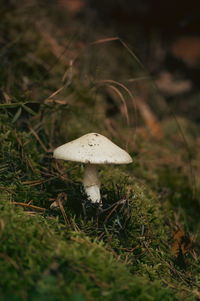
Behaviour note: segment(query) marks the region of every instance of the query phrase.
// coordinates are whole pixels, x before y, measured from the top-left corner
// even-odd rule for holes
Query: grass
[[[193,150],[189,152],[175,120],[168,115],[158,123],[164,134],[157,139],[149,134],[149,130],[140,116],[138,116],[138,129],[134,131],[133,104],[127,101],[130,90],[118,82],[118,75],[114,73],[115,65],[110,69],[115,96],[106,89],[95,89],[94,73],[88,73],[91,68],[87,58],[80,58],[81,64],[87,68],[82,71],[78,62],[70,70],[68,61],[60,62],[55,54],[55,48],[49,45],[47,36],[41,38],[41,31],[32,26],[28,17],[30,7],[22,2],[21,10],[23,18],[18,17],[19,9],[17,5],[3,6],[0,29],[3,34],[1,55],[2,59],[0,108],[0,271],[2,276],[0,282],[0,300],[71,300],[75,301],[90,300],[197,300],[199,296],[199,207],[199,163],[197,125],[186,119],[178,119],[185,138]],[[129,136],[128,149],[134,160],[133,164],[125,166],[105,166],[100,169],[102,202],[102,210],[88,201],[82,187],[83,165],[57,161],[52,158],[52,151],[58,145],[94,130],[106,135],[119,145],[125,148]],[[50,204],[56,200],[65,201],[55,210],[50,210]],[[67,68],[74,73],[73,79],[68,75],[63,84],[61,79]],[[93,76],[89,83],[80,80],[82,72]],[[109,62],[109,53],[101,42],[104,55]],[[64,34],[58,31],[60,44],[64,42]],[[19,33],[26,24],[26,31],[21,38]],[[57,39],[53,36],[55,45],[59,46]],[[49,25],[49,19],[45,16],[44,21]],[[125,122],[130,115],[129,126]],[[8,21],[12,26],[7,29]],[[131,63],[127,55],[127,64]],[[41,9],[40,14],[46,11]],[[120,52],[116,51],[117,58]],[[124,68],[122,74],[126,73]]]

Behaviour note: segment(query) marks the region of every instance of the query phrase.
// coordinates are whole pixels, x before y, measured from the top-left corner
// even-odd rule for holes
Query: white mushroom
[[[100,181],[98,177],[98,164],[127,164],[132,162],[132,159],[128,153],[110,141],[109,139],[102,135],[95,133],[89,133],[79,138],[65,144],[55,149],[53,155],[54,158],[79,162],[85,163],[85,168],[83,180],[83,185],[86,193],[88,197],[92,203],[100,202]]]

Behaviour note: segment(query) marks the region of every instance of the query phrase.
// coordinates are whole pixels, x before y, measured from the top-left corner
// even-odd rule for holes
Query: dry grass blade
[[[116,94],[117,93],[121,100],[124,106],[124,112],[126,119],[128,127],[130,127],[131,124],[129,112],[127,104],[127,102],[124,97],[120,90],[115,87],[114,85],[115,85],[121,88],[127,93],[130,98],[133,105],[134,111],[135,122],[134,120],[135,128],[136,131],[137,123],[137,108],[134,96],[132,92],[123,84],[117,81],[109,79],[106,79],[104,80],[97,81],[97,87],[93,88],[94,89],[98,89],[100,86],[105,85],[114,90]],[[126,148],[128,147],[130,139],[130,137],[128,134],[126,141]],[[110,127],[110,125],[108,121],[106,121],[108,127]]]
[[[104,221],[104,224],[106,224],[106,223],[112,214],[117,208],[121,203],[121,201],[120,199],[117,203],[109,213],[106,217]]]
[[[29,208],[41,211],[46,211],[46,209],[44,208],[29,204],[25,203],[12,201],[11,203],[14,205],[19,205],[20,206]]]
[[[46,103],[48,103],[50,100],[51,99],[60,92],[64,89],[64,86],[63,86],[54,92],[48,97],[43,101]]]
[[[35,137],[40,144],[42,148],[45,152],[50,152],[49,149],[48,151],[46,147],[41,140],[38,135],[30,125],[29,124],[29,128],[31,132]]]
[[[143,65],[136,55],[134,53],[123,40],[118,37],[110,37],[112,38],[107,38],[98,40],[91,43],[91,45],[99,44],[115,41],[119,41],[122,45],[129,53],[136,61],[142,69],[146,71]]]
[[[4,91],[3,90],[3,94],[5,101],[7,104],[11,102],[11,97]]]
[[[67,226],[68,224],[69,226],[69,222],[66,214],[62,203],[63,199],[66,200],[66,195],[62,193],[60,193],[57,198],[56,201],[59,206],[60,209],[63,216],[64,220]]]
[[[44,103],[51,103],[53,101],[53,97],[54,97],[62,91],[64,90],[71,84],[73,75],[73,60],[70,60],[69,65],[69,69],[68,67],[64,74],[62,80],[62,82],[65,82],[63,86],[58,89],[49,96],[44,100]],[[56,103],[62,104],[66,104],[67,102],[68,101],[59,100],[55,100]]]
[[[27,185],[34,186],[39,185],[43,182],[37,180],[33,180],[31,181],[26,181],[22,182],[23,185]]]
[[[5,227],[5,224],[3,220],[1,218],[0,221],[0,239],[1,237]]]
[[[16,138],[18,142],[21,147],[23,146],[21,139],[18,137],[16,129],[15,128],[14,133]]]
[[[11,257],[6,254],[0,253],[0,258],[3,258],[4,259],[15,267],[15,269],[19,271],[20,269],[18,265]]]
[[[128,126],[130,125],[130,121],[128,113],[128,109],[126,103],[126,101],[122,93],[121,93],[119,89],[112,85],[108,85],[108,87],[114,90],[120,98],[123,103],[124,107],[124,112],[127,122]]]
[[[107,38],[98,40],[91,43],[91,45],[99,44],[108,42],[120,40],[118,37],[110,37],[112,38]]]
[[[118,86],[119,86],[125,90],[131,99],[132,99],[135,111],[136,113],[136,104],[135,104],[133,95],[131,91],[123,84],[119,82],[114,80],[106,79],[107,80],[102,80],[97,83],[101,83],[99,84],[104,83],[112,83],[117,85]]]
[[[126,91],[130,98],[133,104],[134,108],[135,118],[136,122],[135,122],[137,125],[137,108],[134,96],[132,92],[123,84],[117,81],[112,80],[108,79],[104,80],[102,80],[97,83],[101,85],[102,84],[109,83],[107,84],[111,83],[116,85],[120,87]],[[127,108],[127,105],[126,106]]]

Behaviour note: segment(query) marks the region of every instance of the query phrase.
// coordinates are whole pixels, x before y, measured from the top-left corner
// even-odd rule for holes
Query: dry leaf
[[[177,258],[180,254],[181,251],[183,255],[187,254],[190,250],[192,245],[192,242],[190,238],[184,231],[180,229],[174,234],[173,239],[173,243],[171,249],[171,253],[175,255]]]

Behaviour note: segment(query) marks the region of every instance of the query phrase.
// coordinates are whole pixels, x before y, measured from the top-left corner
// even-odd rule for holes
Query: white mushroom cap
[[[55,149],[53,154],[54,158],[79,162],[85,163],[96,164],[127,164],[132,162],[132,159],[128,153],[110,141],[109,139],[102,135],[95,133],[89,133],[79,138],[65,144]]]

